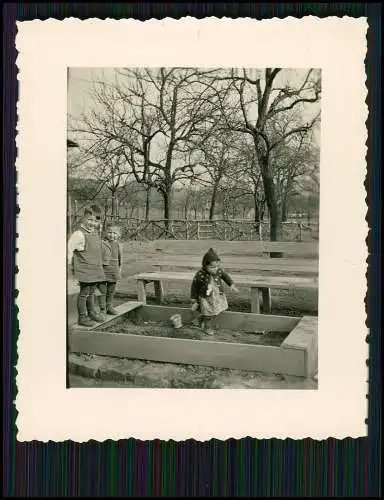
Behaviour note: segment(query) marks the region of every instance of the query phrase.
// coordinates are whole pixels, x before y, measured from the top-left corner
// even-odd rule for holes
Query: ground
[[[228,370],[164,363],[158,363],[107,357],[70,354],[69,359],[70,387],[149,387],[214,388],[317,389],[317,382],[299,377],[290,377],[274,374],[265,374],[236,370]],[[155,253],[152,245],[133,243],[124,245],[124,259],[123,278],[118,288],[120,294],[116,299],[116,304],[137,299],[135,282],[128,277],[136,273],[148,271],[148,264]],[[292,316],[317,315],[317,293],[304,291],[272,291],[272,314]],[[189,307],[189,286],[178,283],[165,283],[165,304],[182,307]],[[240,288],[240,294],[227,293],[229,309],[233,311],[250,312],[250,290]],[[255,336],[254,343],[264,343],[277,346],[283,339],[280,334],[268,334],[263,340],[261,336]],[[213,340],[244,340],[244,333],[220,331]],[[154,329],[160,330],[158,325],[147,324],[140,325],[141,331],[136,333],[153,334]],[[193,338],[202,338],[197,329],[188,327],[183,329],[185,334]],[[147,295],[148,304],[155,303],[153,286],[149,284]],[[76,319],[75,312],[70,310],[68,321],[72,324]],[[130,333],[134,333],[135,325],[129,325]],[[167,329],[168,334],[172,334],[172,329]],[[74,285],[69,282],[69,288]]]
[[[270,374],[239,370],[222,369],[200,366],[184,365],[107,357],[83,354],[79,355],[69,354],[70,387],[98,387],[141,388],[230,389],[234,388],[255,389],[317,389],[317,383],[313,380],[300,377],[288,376],[277,374]]]

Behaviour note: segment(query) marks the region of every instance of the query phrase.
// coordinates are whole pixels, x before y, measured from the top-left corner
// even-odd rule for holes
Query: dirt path
[[[80,355],[70,354],[69,358],[70,378],[70,387],[92,387],[147,388],[210,389],[260,389],[317,390],[317,384],[314,380],[298,377],[241,370],[234,370],[201,366],[186,365],[119,358],[113,358],[93,355],[79,354]]]

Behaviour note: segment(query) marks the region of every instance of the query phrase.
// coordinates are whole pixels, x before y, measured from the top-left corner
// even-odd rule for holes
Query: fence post
[[[197,221],[197,238],[199,241],[200,237],[200,221]]]
[[[301,243],[302,239],[302,224],[300,221],[299,226],[299,240]]]

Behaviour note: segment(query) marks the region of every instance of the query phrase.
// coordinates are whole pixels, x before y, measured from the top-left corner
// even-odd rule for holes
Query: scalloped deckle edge
[[[18,24],[19,35],[17,41],[20,90],[17,144],[19,149],[17,162],[20,214],[18,223],[19,271],[17,279],[20,332],[18,340],[17,386],[19,391],[16,398],[18,439],[24,441],[79,441],[137,438],[182,441],[186,439],[206,440],[251,437],[285,439],[311,437],[315,439],[358,437],[366,432],[358,421],[355,428],[348,427],[355,414],[343,419],[340,412],[336,415],[335,405],[341,400],[327,400],[319,427],[298,410],[303,400],[308,400],[305,412],[311,408],[311,396],[303,393],[290,394],[286,391],[205,391],[92,389],[64,390],[63,325],[57,318],[63,318],[62,304],[66,270],[57,269],[57,260],[62,253],[64,260],[65,191],[60,183],[65,177],[65,122],[66,99],[64,83],[66,66],[87,66],[106,65],[106,61],[119,64],[168,65],[216,63],[221,66],[226,58],[229,65],[262,67],[272,65],[325,68],[325,79],[332,78],[335,86],[341,74],[331,75],[332,57],[339,57],[342,45],[346,49],[355,47],[359,58],[362,51],[362,19],[332,17],[323,19],[310,16],[299,19],[291,17],[258,21],[252,19],[208,18],[201,20],[190,18],[140,21],[134,20],[37,20]],[[352,158],[348,188],[339,188],[354,219],[356,213],[348,198],[358,185],[364,186],[365,171],[361,174]],[[48,233],[52,257],[46,255],[43,263],[51,269],[47,276],[38,275],[40,248],[34,243]],[[364,78],[359,75],[354,84],[361,94],[364,106],[353,101],[353,108],[365,123],[367,91]],[[331,141],[329,133],[338,114],[324,113],[328,120],[323,134],[328,149],[341,143],[337,133]],[[319,345],[319,395],[328,387],[326,360]],[[340,340],[345,331],[327,331],[321,339],[332,333],[340,356],[349,351],[346,345],[342,350]],[[330,290],[326,264],[320,263],[320,285]],[[142,46],[130,38],[139,31],[144,38],[149,30],[157,34],[151,41],[142,39]],[[321,219],[321,242],[326,243],[331,218]],[[49,281],[52,304],[45,310],[40,301]],[[316,41],[322,37],[317,49],[328,46],[328,57],[315,57]],[[337,206],[332,184],[323,185],[331,204]],[[345,159],[354,146],[353,135],[343,142]],[[341,113],[346,111],[345,128],[349,126],[348,108],[344,108],[343,95],[339,93]],[[356,252],[351,252],[350,271],[359,265]],[[333,256],[331,270],[337,278],[339,259]],[[366,237],[365,226],[356,232],[358,239]],[[39,208],[42,198],[46,199],[49,210]],[[364,163],[367,136],[358,135],[364,146]],[[343,39],[344,29],[351,29],[350,38]],[[340,58],[340,66],[347,74],[349,69]],[[326,317],[320,315],[320,328],[324,328]],[[334,89],[327,82],[328,100]],[[252,25],[254,36],[249,36],[248,25]],[[361,354],[357,354],[356,361],[360,367]],[[345,92],[351,92],[351,85],[346,85]],[[327,214],[327,203],[320,208]],[[352,315],[355,305],[348,304]],[[350,384],[356,382],[351,372]],[[352,337],[357,335],[350,324]],[[358,221],[366,215],[357,214]],[[295,418],[290,408],[297,410]]]

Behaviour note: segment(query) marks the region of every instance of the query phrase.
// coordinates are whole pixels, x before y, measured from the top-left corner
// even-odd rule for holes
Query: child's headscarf
[[[212,262],[216,262],[220,261],[220,259],[216,252],[211,248],[210,248],[206,254],[204,256],[202,262],[202,266],[205,267],[212,263]]]

